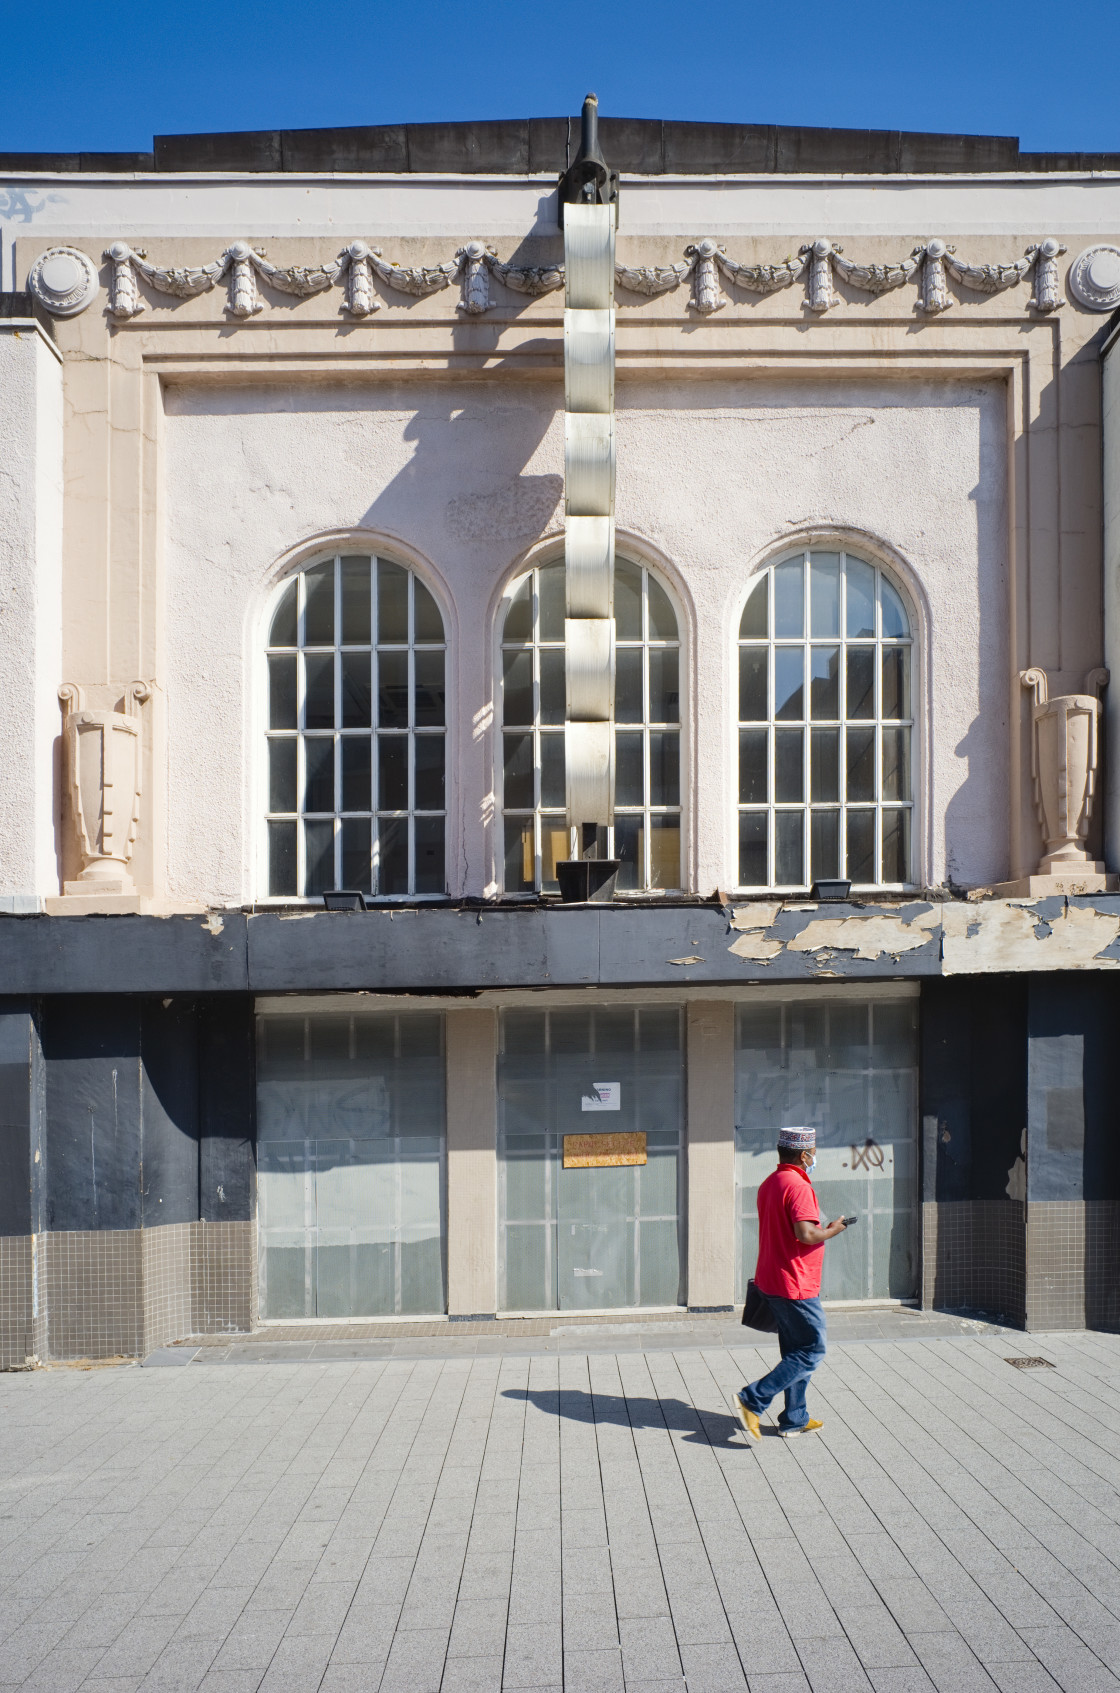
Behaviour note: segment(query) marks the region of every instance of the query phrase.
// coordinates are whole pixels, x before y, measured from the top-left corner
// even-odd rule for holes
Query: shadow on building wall
[[[1007,879],[1016,869],[1008,864],[1009,769],[1017,754],[1018,721],[1008,726],[1007,685],[1010,576],[1007,559],[1008,447],[1003,404],[979,404],[978,478],[970,493],[976,524],[976,555],[981,564],[976,627],[934,631],[944,657],[960,642],[975,643],[980,708],[953,751],[968,767],[945,807],[943,823],[945,874],[950,887],[966,887]],[[935,702],[948,683],[935,660],[928,697]]]
[[[418,532],[417,512],[432,509],[434,491],[446,550],[486,550],[496,580],[512,559],[539,538],[559,516],[564,486],[562,473],[525,473],[547,433],[564,409],[562,329],[518,339],[515,353],[500,353],[502,338],[518,333],[518,318],[530,302],[491,278],[489,288],[502,320],[463,317],[452,330],[452,353],[438,402],[421,394],[417,405],[415,385],[385,401],[413,414],[403,435],[415,447],[410,461],[373,498],[362,520],[365,525],[410,539]],[[558,242],[524,241],[507,262],[529,265],[555,261],[559,256]],[[563,308],[563,293],[545,297],[559,318]],[[446,383],[455,383],[455,401],[447,402]]]

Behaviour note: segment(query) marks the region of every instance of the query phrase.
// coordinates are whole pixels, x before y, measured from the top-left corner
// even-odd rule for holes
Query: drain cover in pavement
[[[1005,1359],[1013,1368],[1022,1369],[1052,1368],[1056,1367],[1051,1361],[1039,1356],[1016,1356]]]

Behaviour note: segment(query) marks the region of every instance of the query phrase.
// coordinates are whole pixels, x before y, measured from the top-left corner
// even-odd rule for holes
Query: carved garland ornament
[[[261,248],[236,240],[210,265],[163,269],[123,241],[114,242],[104,256],[112,263],[108,310],[122,323],[145,310],[137,282],[140,277],[155,291],[181,298],[194,297],[226,281],[228,315],[245,321],[264,309],[257,281],[279,291],[305,298],[339,285],[344,289],[344,309],[356,318],[381,309],[373,278],[389,289],[418,299],[460,282],[459,311],[477,317],[494,308],[490,282],[535,297],[564,286],[564,264],[521,266],[499,260],[494,248],[479,240],[469,241],[450,261],[430,267],[405,267],[384,259],[379,249],[355,239],[332,261],[316,267],[272,265]],[[728,303],[724,283],[751,294],[768,295],[806,278],[806,309],[821,316],[841,302],[834,282],[877,296],[917,279],[917,311],[935,316],[952,306],[947,279],[987,296],[1018,285],[1033,271],[1035,288],[1028,305],[1043,316],[1065,305],[1059,289],[1058,259],[1067,249],[1051,237],[1028,247],[1023,257],[1008,264],[970,264],[956,257],[955,247],[936,237],[895,262],[860,265],[845,257],[841,246],[824,237],[800,246],[797,255],[778,263],[749,264],[732,259],[712,237],[687,245],[683,260],[666,266],[614,266],[617,287],[649,298],[668,293],[691,279],[689,309],[705,317]]]

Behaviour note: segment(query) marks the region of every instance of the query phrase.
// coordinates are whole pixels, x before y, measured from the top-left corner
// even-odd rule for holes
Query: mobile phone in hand
[[[845,1227],[849,1227],[857,1223],[859,1219],[856,1215],[842,1217],[841,1221],[844,1223]]]

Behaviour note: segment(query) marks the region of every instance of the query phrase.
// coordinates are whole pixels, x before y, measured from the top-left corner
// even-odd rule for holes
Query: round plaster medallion
[[[1078,301],[1091,310],[1110,311],[1120,304],[1120,246],[1100,245],[1085,249],[1072,264],[1069,277],[1069,287]]]
[[[29,289],[52,314],[58,316],[73,316],[85,309],[95,297],[98,290],[97,268],[87,254],[71,247],[52,247],[40,255],[31,267],[28,279]]]

